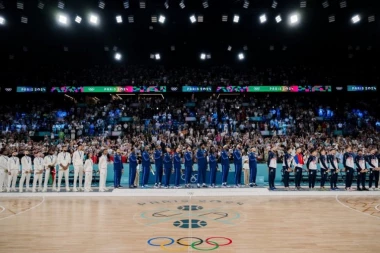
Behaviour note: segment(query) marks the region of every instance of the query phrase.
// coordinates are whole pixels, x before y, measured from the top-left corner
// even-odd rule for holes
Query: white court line
[[[338,195],[336,195],[336,201],[342,205],[343,206],[347,208],[362,214],[365,215],[379,219],[380,219],[380,217],[374,216],[360,211],[350,207],[345,204],[339,200]],[[380,205],[379,205],[374,208],[377,210],[379,210],[376,207],[380,206]]]
[[[0,219],[0,221],[3,220],[19,215],[34,209],[39,206],[43,203],[44,203],[45,198],[46,197],[42,196],[42,201],[36,205],[21,212],[5,217]]]
[[[380,205],[380,204],[378,205],[374,208],[378,211],[380,211],[379,207]]]
[[[7,209],[5,207],[1,206],[0,205],[0,209],[1,207],[2,209],[0,212],[1,213],[5,211]]]

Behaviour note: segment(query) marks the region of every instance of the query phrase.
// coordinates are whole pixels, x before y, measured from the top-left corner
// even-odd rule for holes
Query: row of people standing
[[[65,180],[66,191],[70,191],[69,182],[69,167],[72,162],[74,169],[74,175],[73,192],[84,191],[88,192],[92,191],[93,164],[92,153],[89,153],[86,158],[83,150],[83,146],[79,146],[77,150],[72,155],[68,152],[66,147],[63,147],[62,151],[56,156],[54,150],[50,150],[48,155],[44,155],[40,152],[34,154],[34,160],[30,156],[29,151],[24,151],[24,156],[20,159],[17,152],[12,152],[12,156],[8,158],[8,154],[5,150],[0,157],[0,191],[6,190],[7,192],[16,191],[16,185],[19,173],[21,175],[19,182],[19,192],[23,192],[25,183],[26,191],[38,192],[46,192],[48,187],[49,180],[52,180],[52,187],[53,191],[60,192],[63,176]],[[100,176],[99,185],[99,191],[104,191],[108,190],[105,185],[106,184],[108,157],[106,150],[99,159],[99,172]],[[33,178],[32,189],[30,189],[30,180],[33,173]],[[83,176],[85,178],[83,183]]]
[[[292,150],[290,147],[285,154],[283,160],[283,164],[282,172],[285,189],[289,189],[289,182],[290,174],[294,172],[295,184],[295,188],[300,191],[303,171],[305,164],[308,173],[309,189],[314,189],[318,172],[317,165],[318,163],[320,166],[320,188],[324,190],[329,174],[330,176],[330,190],[338,190],[337,186],[338,176],[341,170],[339,167],[339,161],[336,155],[336,150],[333,148],[328,151],[324,149],[311,151],[311,155],[306,158],[302,153],[302,148],[297,148],[295,156],[290,155]],[[357,153],[353,153],[351,146],[347,146],[346,151],[343,156],[343,170],[345,173],[345,190],[353,190],[352,186],[355,170],[357,173],[357,191],[368,190],[378,190],[379,178],[380,170],[379,166],[380,154],[375,148],[368,149],[365,156],[363,150],[359,150]],[[269,154],[268,162],[269,174],[269,189],[275,191],[274,180],[277,164],[276,152],[276,147],[273,147]],[[369,174],[369,189],[365,187],[367,174]]]
[[[198,166],[197,187],[216,187],[216,176],[218,169],[218,155],[215,148],[212,146],[208,152],[203,144],[194,154],[190,146],[184,150],[178,148],[174,151],[167,147],[164,153],[159,145],[157,149],[150,151],[148,147],[142,152],[141,157],[142,174],[141,187],[145,188],[149,187],[148,183],[151,171],[155,176],[155,181],[154,188],[170,188],[170,179],[173,174],[174,178],[174,188],[181,188],[180,181],[182,174],[181,166],[184,165],[184,171],[185,187],[190,189],[194,162],[195,160]],[[230,167],[230,158],[233,157],[235,173],[234,183],[235,187],[241,187],[241,178],[243,165],[241,145],[237,145],[232,152],[226,144],[220,154],[220,158],[222,169],[221,186],[227,188],[227,183]],[[135,181],[139,159],[133,147],[129,156],[129,188],[136,188]],[[250,187],[256,186],[257,162],[256,148],[252,148],[248,154],[250,173]],[[115,180],[114,185],[117,189],[119,185],[121,174],[120,173]],[[209,178],[206,178],[207,167],[210,169]],[[152,167],[154,161],[155,171]]]

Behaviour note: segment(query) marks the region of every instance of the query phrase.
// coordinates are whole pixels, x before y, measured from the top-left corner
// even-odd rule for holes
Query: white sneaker
[[[73,188],[73,192],[77,192],[79,191],[75,188]]]
[[[7,192],[9,193],[10,191],[8,188]]]
[[[367,190],[371,191],[374,191],[374,188],[370,188]]]
[[[60,189],[57,189],[54,191],[59,192],[60,192]]]
[[[48,190],[44,188],[42,191],[42,192],[46,192]]]
[[[105,192],[105,190],[104,189],[100,189],[99,192]]]
[[[374,188],[375,191],[380,191],[380,189],[378,188]]]
[[[66,192],[70,192],[70,191],[69,187],[67,190],[66,188]]]
[[[37,191],[34,189],[31,191],[34,193]]]

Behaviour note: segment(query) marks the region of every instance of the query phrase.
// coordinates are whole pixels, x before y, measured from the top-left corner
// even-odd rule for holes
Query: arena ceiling
[[[38,62],[54,60],[71,64],[82,62],[115,61],[114,57],[116,53],[121,53],[123,63],[137,63],[156,62],[150,55],[160,54],[160,63],[190,63],[203,62],[207,64],[239,62],[238,55],[244,53],[244,62],[305,61],[343,62],[349,59],[359,59],[365,61],[375,60],[378,53],[380,18],[377,1],[363,0],[359,1],[349,0],[344,1],[336,0],[251,0],[245,9],[248,1],[240,0],[209,0],[205,9],[203,0],[184,0],[185,7],[181,9],[180,0],[129,0],[127,9],[124,0],[82,0],[50,1],[27,0],[21,1],[0,1],[0,55],[1,63],[28,61]],[[99,25],[91,25],[88,18],[92,13],[98,17]],[[68,24],[64,26],[58,22],[59,15],[66,16]],[[160,16],[165,16],[165,23],[152,22],[152,16],[159,20]],[[295,13],[299,21],[292,25],[289,20]],[[193,14],[197,21],[203,16],[203,22],[191,23],[190,18]],[[202,62],[199,56],[203,53],[212,57]],[[117,23],[116,16],[122,16],[123,23]],[[77,15],[82,18],[81,23],[74,22]],[[235,14],[239,16],[239,23],[233,22]],[[266,22],[260,23],[261,15],[265,15]],[[361,20],[355,24],[352,18],[356,16]],[[280,14],[282,21],[277,23],[275,18]],[[60,1],[64,3],[64,9],[58,7]],[[226,23],[222,19],[223,15],[228,17]],[[145,8],[140,8],[143,1]],[[134,22],[130,23],[131,16]],[[277,2],[276,8],[272,7]]]

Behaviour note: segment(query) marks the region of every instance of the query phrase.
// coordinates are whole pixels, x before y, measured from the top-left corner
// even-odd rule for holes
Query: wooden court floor
[[[110,253],[165,252],[200,252],[204,251],[225,252],[334,252],[380,252],[380,196],[277,196],[231,197],[26,197],[4,197],[0,199],[0,252],[18,253],[47,252],[93,253],[98,252]]]

